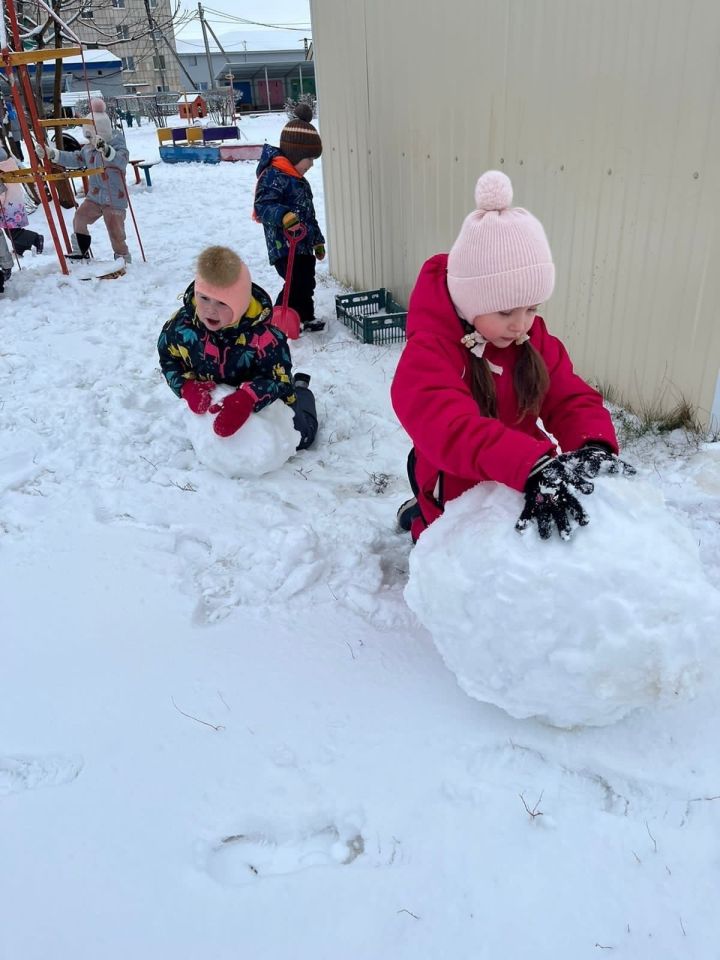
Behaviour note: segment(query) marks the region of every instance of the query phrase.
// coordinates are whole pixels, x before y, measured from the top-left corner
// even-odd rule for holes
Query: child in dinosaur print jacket
[[[228,437],[237,432],[251,415],[276,400],[286,403],[293,410],[294,424],[301,436],[299,450],[311,446],[317,431],[315,399],[309,388],[309,376],[303,374],[291,375],[292,363],[286,335],[271,325],[272,303],[267,293],[252,282],[248,267],[235,252],[226,247],[212,245],[199,255],[195,279],[185,290],[183,305],[163,327],[158,343],[160,366],[170,388],[197,414],[216,414],[212,428],[219,437]],[[218,403],[213,403],[213,390],[221,383],[236,387],[236,391]]]

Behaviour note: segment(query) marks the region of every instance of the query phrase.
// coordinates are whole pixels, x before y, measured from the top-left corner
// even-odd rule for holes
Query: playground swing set
[[[77,47],[49,48],[27,51],[23,50],[15,4],[15,0],[0,0],[0,67],[5,73],[30,161],[30,169],[24,168],[0,174],[3,181],[9,183],[33,184],[45,214],[62,273],[70,275],[67,259],[71,254],[72,246],[63,215],[58,185],[76,178],[86,180],[91,175],[104,173],[109,164],[90,169],[54,170],[48,157],[45,130],[52,127],[58,128],[86,124],[88,120],[64,118],[40,119],[28,71],[28,65],[80,55],[85,63],[82,42],[66,23],[59,18],[44,0],[35,0],[38,7],[59,24],[78,45]],[[143,261],[146,259],[130,197],[125,186],[125,193]],[[44,145],[47,151],[41,162],[36,155],[33,142]],[[85,80],[89,102],[91,97],[86,70]],[[150,187],[149,170],[144,170],[147,182]],[[6,13],[10,28],[9,36],[6,27]],[[138,169],[134,167],[136,177],[139,181]]]

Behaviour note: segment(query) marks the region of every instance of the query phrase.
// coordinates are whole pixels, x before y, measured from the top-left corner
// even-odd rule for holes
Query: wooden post
[[[265,78],[267,99],[268,107],[268,112],[271,112],[272,109],[271,104],[267,66],[264,66],[264,74]]]
[[[235,99],[233,82],[234,76],[233,72],[230,70],[226,75],[229,85],[229,89],[228,93],[229,99],[229,123],[233,123],[235,116]]]

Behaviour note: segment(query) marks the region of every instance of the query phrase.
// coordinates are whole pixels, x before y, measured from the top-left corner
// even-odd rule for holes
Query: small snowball
[[[475,189],[475,201],[477,209],[485,211],[502,211],[511,205],[513,197],[513,190],[511,182],[508,176],[500,171],[491,170],[486,172],[478,179]]]
[[[503,485],[483,483],[447,505],[445,514],[424,533],[410,557],[410,575],[405,594],[408,604],[431,634],[444,659],[467,694],[501,707],[516,718],[536,717],[555,726],[602,725],[616,721],[635,708],[664,704],[693,696],[701,679],[714,673],[718,664],[717,622],[720,615],[720,594],[705,577],[692,534],[665,507],[660,492],[636,479],[607,477],[596,480],[594,493],[581,499],[591,521],[587,527],[576,529],[570,541],[541,541],[534,526],[521,535],[513,528],[524,504],[522,495]]]
[[[186,416],[189,438],[199,460],[207,467],[229,478],[249,478],[258,477],[278,469],[293,455],[300,440],[300,434],[294,429],[292,410],[282,401],[275,401],[251,416],[238,432],[230,437],[219,437],[213,430],[214,414],[197,415],[186,409]],[[219,385],[213,393],[213,402],[217,402],[235,390],[231,386]]]

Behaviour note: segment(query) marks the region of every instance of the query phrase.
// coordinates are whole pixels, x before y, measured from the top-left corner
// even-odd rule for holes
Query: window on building
[[[136,68],[135,65],[135,56],[127,56],[122,58],[122,70],[130,72],[134,72]]]
[[[125,25],[117,25],[116,30],[117,38],[122,40],[123,39],[130,39],[130,34],[129,27]]]
[[[93,10],[88,7],[84,7],[86,8],[81,9],[80,14],[81,19],[94,19],[94,15]]]
[[[153,56],[153,65],[155,69],[165,69],[166,67],[165,59],[164,55]]]
[[[111,0],[111,4],[113,8],[125,8],[125,0]]]
[[[158,0],[149,0],[149,7],[152,8],[156,8],[158,5]]]

